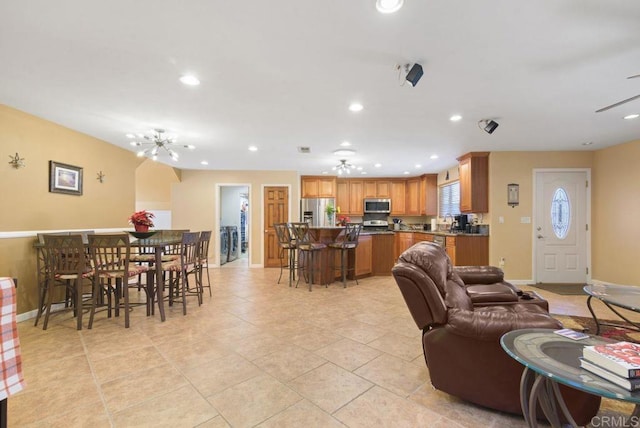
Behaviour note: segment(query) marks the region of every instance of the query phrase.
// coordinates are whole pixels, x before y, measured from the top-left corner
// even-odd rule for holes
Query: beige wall
[[[171,210],[171,186],[180,181],[182,171],[164,164],[156,162],[150,159],[146,159],[136,170],[135,175],[135,190],[136,210]]]
[[[640,271],[637,267],[640,253],[640,229],[637,225],[636,217],[640,212],[640,169],[637,164],[640,159],[640,140],[615,146],[595,152],[594,163],[592,194],[593,205],[592,210],[592,244],[593,278],[619,284],[640,285]]]
[[[577,151],[575,152],[491,152],[489,159],[490,164],[489,173],[489,211],[491,215],[490,230],[490,264],[498,266],[502,256],[506,259],[504,269],[506,277],[513,280],[529,280],[533,278],[532,265],[532,230],[533,224],[520,224],[520,217],[533,217],[533,168],[593,168],[594,151]],[[507,205],[507,186],[510,182],[519,184],[520,198],[520,205],[513,208]],[[504,223],[499,223],[499,216],[504,217]],[[592,201],[594,205],[600,202],[593,197]]]
[[[299,219],[299,187],[300,177],[296,171],[211,171],[183,170],[180,182],[172,185],[172,220],[174,228],[188,228],[192,230],[213,230],[212,248],[219,248],[219,219],[215,216],[220,214],[215,205],[217,189],[216,185],[250,185],[250,199],[249,216],[250,232],[249,236],[250,246],[250,258],[249,263],[254,266],[263,264],[263,225],[262,212],[263,186],[270,185],[290,186],[290,222]],[[214,254],[212,249],[210,256]]]
[[[5,159],[0,165],[0,180],[4,205],[0,213],[0,233],[21,231],[16,238],[0,239],[0,276],[18,277],[19,283],[17,296],[18,314],[37,308],[37,291],[35,270],[35,252],[32,247],[34,237],[19,237],[37,231],[128,227],[127,220],[135,205],[135,169],[141,161],[130,152],[89,136],[0,104],[0,153]],[[83,196],[75,196],[49,192],[49,160],[83,167]],[[26,167],[17,170],[8,165],[8,156],[17,153],[25,159]],[[100,183],[96,178],[100,170],[106,175],[104,183]]]

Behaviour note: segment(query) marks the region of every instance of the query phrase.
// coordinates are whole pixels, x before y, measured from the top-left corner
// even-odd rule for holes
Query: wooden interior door
[[[280,267],[278,239],[273,225],[276,223],[284,223],[289,221],[288,214],[289,200],[288,187],[284,186],[268,186],[264,188],[264,224],[265,228],[264,233],[264,267]]]

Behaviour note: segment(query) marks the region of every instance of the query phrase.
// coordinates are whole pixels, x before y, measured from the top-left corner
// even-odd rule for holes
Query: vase
[[[147,225],[138,224],[134,224],[135,231],[138,232],[148,232],[149,226]]]

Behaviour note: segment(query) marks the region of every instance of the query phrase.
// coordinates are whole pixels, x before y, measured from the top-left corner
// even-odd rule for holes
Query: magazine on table
[[[588,346],[583,347],[583,358],[588,361],[609,371],[617,375],[628,379],[640,377],[640,344],[622,341],[616,343]]]
[[[566,328],[567,329],[555,330],[554,333],[555,333],[568,338],[575,340],[579,340],[584,339],[589,337],[589,335],[585,333]]]

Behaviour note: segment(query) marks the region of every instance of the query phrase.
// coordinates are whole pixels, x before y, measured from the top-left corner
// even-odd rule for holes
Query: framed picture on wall
[[[53,161],[49,161],[49,191],[55,193],[61,193],[75,195],[82,195],[83,175],[83,168]]]

